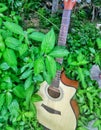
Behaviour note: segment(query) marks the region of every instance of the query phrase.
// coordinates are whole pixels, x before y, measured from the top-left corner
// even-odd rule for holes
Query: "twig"
[[[59,31],[59,28],[53,23],[48,19],[36,11],[34,12],[36,13],[46,20],[50,23]]]

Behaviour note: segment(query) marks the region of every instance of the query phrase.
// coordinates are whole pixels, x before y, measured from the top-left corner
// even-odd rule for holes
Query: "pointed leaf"
[[[101,38],[97,38],[96,42],[97,41],[98,48],[101,49]]]
[[[25,71],[20,77],[20,79],[25,79],[29,77],[32,73],[32,70],[29,70],[29,69]]]
[[[34,63],[34,71],[35,75],[37,75],[42,72],[44,71],[44,66],[45,68],[44,62],[44,58],[42,57],[38,58]]]
[[[21,42],[15,38],[11,37],[7,37],[5,40],[6,46],[12,49],[17,50],[18,50],[18,48],[21,44]]]
[[[42,96],[41,98],[38,94],[34,94],[31,99],[32,102],[35,102],[42,101]]]
[[[49,75],[53,78],[55,77],[56,73],[56,63],[54,59],[52,57],[48,56],[46,58],[46,68]]]
[[[50,75],[45,71],[44,70],[43,76],[45,80],[48,84],[51,84],[52,79]]]
[[[3,54],[4,59],[10,67],[17,66],[17,59],[15,54],[13,50],[6,48],[6,49]]]
[[[19,48],[19,50],[18,50],[20,54],[21,57],[24,53],[26,53],[28,49],[28,45],[26,44],[22,44]]]
[[[5,101],[5,94],[0,94],[0,111]]]
[[[6,102],[7,106],[9,106],[12,100],[12,94],[9,92],[7,92],[6,95]]]
[[[4,24],[7,29],[12,32],[16,34],[24,35],[24,31],[23,31],[22,27],[17,24],[10,22],[6,21]]]
[[[24,86],[25,90],[31,86],[32,82],[32,75],[30,75],[26,80]]]
[[[56,58],[60,58],[68,55],[69,53],[65,48],[59,47],[54,48],[52,51],[51,51],[49,55]]]
[[[28,106],[31,99],[33,93],[34,87],[32,84],[30,87],[26,89],[26,103]]]
[[[21,85],[17,86],[13,89],[13,93],[19,98],[25,98],[26,95],[25,90],[23,87],[24,86],[19,86]]]
[[[33,33],[29,35],[29,38],[36,41],[42,42],[45,36],[43,33],[39,32],[33,32]]]
[[[42,42],[41,47],[41,51],[44,53],[48,53],[54,48],[55,42],[55,34],[52,28],[51,31],[48,32],[45,36]]]

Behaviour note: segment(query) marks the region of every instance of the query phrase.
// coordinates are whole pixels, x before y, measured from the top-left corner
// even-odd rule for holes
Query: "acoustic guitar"
[[[77,125],[77,119],[79,112],[78,108],[77,103],[73,100],[72,99],[75,94],[78,87],[78,82],[73,80],[68,79],[62,71],[58,70],[54,79],[51,84],[52,85],[48,85],[47,82],[43,82],[40,87],[40,89],[38,92],[38,93],[42,98],[43,100],[35,103],[37,110],[37,118],[40,124],[51,130],[75,130]],[[62,17],[62,21],[59,35],[58,44],[60,46],[65,46],[66,42],[67,35],[70,21],[70,18],[71,12],[76,2],[75,0],[64,0],[64,8]],[[62,64],[63,60],[63,58],[59,58],[55,60],[60,64]]]

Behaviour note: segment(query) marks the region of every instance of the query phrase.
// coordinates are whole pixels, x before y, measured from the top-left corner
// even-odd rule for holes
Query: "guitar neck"
[[[59,36],[58,42],[58,46],[65,46],[66,45],[66,41],[69,27],[70,22],[71,10],[64,10],[63,13],[61,26]],[[55,60],[57,61],[57,62],[61,64],[62,64],[63,60],[63,58],[59,58]]]
[[[63,10],[63,13],[61,25],[59,36],[58,42],[58,46],[65,46],[66,45],[66,41],[69,27],[70,22],[71,10]],[[58,88],[59,86],[60,79],[61,71],[58,70],[56,74],[56,76],[51,85]],[[56,61],[60,64],[64,63],[63,62],[63,58],[57,58]]]

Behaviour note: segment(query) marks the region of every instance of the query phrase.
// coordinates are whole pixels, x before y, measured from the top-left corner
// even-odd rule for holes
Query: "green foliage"
[[[36,110],[34,103],[43,100],[40,96],[36,94],[36,92],[39,88],[39,84],[43,82],[45,79],[49,84],[55,76],[57,67],[56,66],[56,62],[54,58],[54,57],[58,57],[58,47],[54,53],[55,43],[55,34],[53,29],[52,29],[46,34],[39,32],[34,29],[28,28],[30,29],[25,30],[20,26],[19,21],[20,20],[16,21],[12,17],[12,15],[6,16],[2,13],[0,13],[1,18],[2,22],[2,26],[0,26],[0,78],[1,76],[0,83],[0,129],[5,130],[20,130],[29,129],[42,130],[42,128],[37,121],[36,116],[37,113]],[[64,54],[61,53],[61,57],[67,56],[67,52],[65,48],[59,50],[66,52]],[[38,45],[35,44],[38,43]]]
[[[101,112],[100,106],[100,98],[101,90],[98,86],[97,82],[91,80],[90,74],[90,70],[91,68],[94,64],[98,64],[101,68],[101,47],[100,49],[101,42],[100,37],[101,39],[101,35],[98,31],[93,23],[90,23],[90,22],[83,19],[80,19],[80,15],[79,17],[74,14],[72,16],[72,20],[75,22],[72,22],[70,32],[68,36],[68,47],[69,53],[67,58],[65,58],[64,65],[64,66],[67,76],[68,77],[79,81],[79,88],[76,95],[76,99],[79,105],[80,111],[80,117],[79,117],[77,130],[89,129],[89,125],[88,125],[90,121],[94,120],[95,123],[94,124],[98,123],[98,124],[93,126],[93,127],[97,127],[99,129],[101,125],[101,122],[99,121]]]
[[[30,17],[30,13],[34,14],[33,11],[37,10],[36,14],[39,16],[40,24],[42,28],[50,28],[51,26],[59,31],[61,11],[60,13],[50,17],[50,11],[47,11],[44,7],[40,8],[42,0],[37,1],[37,0],[24,1],[22,0],[2,0],[2,3],[0,3],[0,78],[1,76],[0,83],[0,129],[5,130],[29,130],[33,129],[38,130],[42,130],[42,128],[37,121],[36,116],[36,109],[34,103],[43,99],[35,93],[39,88],[39,84],[45,80],[50,84],[55,74],[58,67],[56,63],[54,58],[61,57],[65,57],[64,64],[63,64],[66,74],[70,78],[75,79],[79,81],[79,88],[77,92],[76,97],[80,110],[80,117],[79,117],[77,130],[88,130],[88,123],[94,119],[93,127],[96,127],[100,130],[101,128],[101,106],[100,99],[101,89],[98,88],[98,84],[90,79],[90,69],[93,64],[98,64],[101,68],[101,37],[96,28],[94,24],[88,21],[88,19],[91,19],[92,6],[88,9],[81,9],[76,13],[72,13],[71,26],[67,40],[68,40],[68,45],[66,49],[61,47],[55,47],[56,37],[53,28],[46,34],[39,32],[32,28],[25,30],[23,28],[20,24],[22,18],[18,14],[24,15],[25,19]],[[99,6],[101,2],[98,0],[93,0],[92,3],[94,4],[93,6]]]

